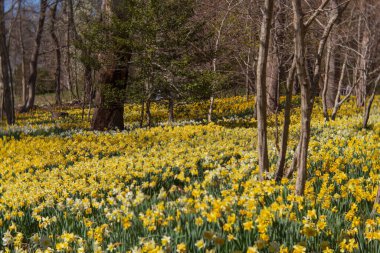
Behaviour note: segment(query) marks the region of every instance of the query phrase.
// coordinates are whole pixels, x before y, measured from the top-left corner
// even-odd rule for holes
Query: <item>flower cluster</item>
[[[240,97],[216,100],[217,122],[212,124],[183,124],[175,126],[159,126],[148,129],[136,129],[128,131],[103,133],[87,131],[86,123],[82,123],[79,109],[71,109],[72,119],[53,122],[48,119],[47,113],[38,111],[31,115],[23,115],[17,131],[5,133],[0,140],[0,225],[1,247],[6,252],[238,252],[380,252],[380,207],[372,208],[380,178],[380,122],[379,99],[375,100],[371,118],[371,130],[362,130],[358,127],[362,120],[351,101],[343,105],[336,121],[324,123],[320,106],[314,110],[308,164],[308,178],[304,198],[294,195],[295,178],[283,179],[280,185],[272,179],[277,159],[275,115],[269,116],[269,152],[271,167],[267,180],[260,182],[258,176],[255,123],[249,116],[253,102]],[[204,118],[196,115],[201,110],[207,111],[206,103],[180,105],[177,109],[178,119],[188,120]],[[299,109],[294,109],[290,134],[290,150],[294,150],[299,134]],[[128,105],[126,112],[130,121],[137,120],[139,109],[137,105]],[[160,114],[164,107],[158,104],[152,108],[158,120],[165,120]],[[48,133],[28,130],[45,128]],[[277,117],[281,125],[282,113]],[[292,151],[287,158],[290,165]]]

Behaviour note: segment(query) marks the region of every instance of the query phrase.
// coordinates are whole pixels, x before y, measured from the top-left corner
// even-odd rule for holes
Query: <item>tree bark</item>
[[[268,72],[269,72],[266,78],[266,82],[268,86],[267,95],[267,100],[268,110],[271,112],[275,112],[278,106],[279,100],[279,69],[280,65],[277,53],[276,46],[274,45],[273,37],[271,40],[272,42],[272,53],[269,54],[268,59]]]
[[[96,93],[94,114],[92,124],[92,129],[101,131],[115,129],[124,130],[124,104],[126,96],[126,88],[129,76],[129,63],[132,56],[131,51],[124,56],[122,55],[118,55],[118,52],[111,51],[100,55],[103,65],[99,72],[100,77],[98,89]],[[117,12],[118,8],[121,1],[115,0],[103,0],[102,2],[103,22],[110,22],[110,17],[114,14],[122,14]]]
[[[268,72],[266,80],[268,89],[267,92],[267,103],[269,111],[273,113],[278,110],[279,101],[280,93],[279,95],[280,88],[280,84],[283,80],[282,81],[283,75],[283,66],[281,58],[281,54],[284,49],[282,45],[284,42],[284,29],[283,25],[286,21],[285,20],[284,13],[282,9],[283,1],[276,1],[274,13],[275,13],[273,22],[274,26],[271,32],[272,35],[270,41],[270,49],[267,66]]]
[[[265,178],[265,173],[267,173],[269,169],[268,151],[267,142],[267,112],[266,89],[266,73],[269,45],[270,33],[271,21],[273,13],[273,0],[265,0],[263,19],[261,28],[260,39],[260,44],[258,57],[256,82],[257,92],[256,102],[257,106],[257,121],[258,141],[257,145],[258,153],[260,176],[261,181]]]
[[[174,121],[174,99],[170,97],[168,103],[169,101],[168,107],[169,115],[168,119],[169,123],[173,123]]]
[[[91,102],[92,98],[92,94],[91,93],[93,84],[92,77],[92,70],[90,66],[86,65],[84,67],[85,84],[84,87],[84,99],[83,103],[87,104]]]
[[[62,104],[61,95],[61,51],[59,41],[57,36],[55,32],[56,15],[58,3],[60,1],[56,1],[53,5],[51,9],[51,14],[50,18],[51,23],[50,32],[52,39],[54,43],[56,56],[56,61],[55,82],[55,87],[56,85],[55,92],[55,103],[56,105],[60,105]]]
[[[21,77],[22,93],[21,98],[22,96],[22,104],[25,104],[27,99],[27,91],[26,72],[26,67],[27,63],[26,62],[26,58],[25,45],[23,35],[23,28],[22,30],[23,24],[23,15],[22,4],[22,0],[20,0],[18,4],[19,4],[19,42],[21,50],[21,58],[22,56],[21,63]]]
[[[305,27],[303,23],[303,16],[301,4],[301,0],[292,0],[293,10],[294,14],[294,18],[293,23],[295,31],[295,51],[296,65],[297,73],[301,88],[301,129],[299,147],[299,157],[297,173],[296,190],[296,195],[303,195],[305,190],[306,176],[307,161],[308,147],[310,137],[311,95],[311,89],[310,84],[307,79],[305,61],[305,44],[304,40],[305,34]]]
[[[331,119],[335,121],[336,115],[341,104],[340,98],[342,86],[343,85],[344,75],[346,70],[347,60],[347,54],[346,56],[343,63],[341,71],[340,79],[339,79],[337,91],[334,104],[333,111],[331,115]]]
[[[327,43],[327,47],[329,51],[330,55],[330,57],[328,63],[326,61],[326,65],[328,64],[327,81],[325,104],[327,108],[333,108],[337,92],[336,73],[337,73],[336,69],[336,65],[338,56],[337,49],[335,45],[337,41],[337,34],[334,32],[332,32]],[[335,19],[335,15],[339,15],[339,10],[337,2],[334,0],[335,1],[330,1],[330,9],[331,7],[330,15],[330,19]]]
[[[2,91],[1,96],[1,106],[0,104],[1,113],[4,112],[6,116],[8,124],[15,124],[15,118],[14,103],[12,87],[11,79],[10,75],[11,75],[9,67],[10,66],[9,61],[8,46],[7,48],[6,41],[5,17],[4,10],[4,1],[0,1],[0,91]]]
[[[21,112],[26,112],[33,108],[35,100],[36,90],[36,84],[38,68],[38,62],[39,52],[41,41],[45,19],[46,11],[48,3],[48,1],[46,0],[40,0],[40,13],[37,30],[35,39],[33,52],[31,57],[30,66],[29,65],[30,70],[28,82],[28,98],[26,102],[21,110]]]
[[[149,98],[146,102],[146,112],[147,126],[150,127],[151,127],[152,123],[151,108],[151,102]]]
[[[214,97],[213,94],[210,98],[210,102],[209,107],[207,118],[208,122],[211,123],[213,119],[213,113],[214,101]]]
[[[327,93],[329,82],[330,76],[329,78],[330,73],[331,55],[332,55],[331,48],[332,47],[328,47],[326,59],[325,69],[325,73],[324,84],[322,92],[322,101],[323,113],[325,120],[325,121],[329,121],[328,109],[327,100]],[[335,69],[334,71],[334,76],[335,74]]]
[[[290,120],[292,97],[292,96],[294,80],[296,68],[296,62],[294,57],[292,65],[289,71],[287,80],[286,89],[286,97],[284,113],[284,121],[282,135],[280,150],[276,173],[275,176],[275,181],[280,182],[284,174],[285,166],[286,155],[287,151],[289,134]]]
[[[363,28],[362,36],[361,38],[359,52],[360,50],[360,54],[358,57],[357,75],[359,76],[360,80],[355,90],[357,106],[362,107],[365,105],[365,101],[367,90],[367,80],[368,62],[370,51],[369,53],[370,41],[370,33],[367,27],[361,17],[360,16],[359,25],[359,37],[361,33],[361,28]],[[364,15],[368,12],[367,5],[366,1],[362,1],[360,5],[360,10]]]
[[[367,128],[368,126],[368,121],[370,116],[370,112],[375,96],[377,87],[380,80],[380,74],[375,81],[372,93],[367,105],[365,109],[365,111],[363,119],[363,128]]]
[[[144,119],[145,103],[144,99],[141,99],[141,104],[140,119],[140,128],[141,128],[143,127]]]

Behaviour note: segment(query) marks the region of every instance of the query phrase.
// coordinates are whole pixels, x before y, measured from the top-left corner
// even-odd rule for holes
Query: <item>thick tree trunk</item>
[[[273,0],[265,0],[263,19],[261,28],[260,39],[260,44],[258,57],[256,82],[257,92],[256,102],[257,106],[257,121],[258,141],[257,145],[259,162],[260,176],[261,181],[265,178],[265,173],[267,173],[269,169],[268,151],[267,142],[267,112],[266,89],[266,73],[269,45],[270,33],[271,21],[273,13]]]
[[[28,82],[28,98],[26,102],[21,110],[21,112],[26,112],[30,110],[34,106],[36,89],[36,84],[38,68],[38,62],[39,52],[41,41],[45,19],[46,9],[47,9],[48,1],[46,0],[40,0],[40,13],[36,36],[34,43],[34,47],[30,63],[30,70]]]
[[[96,93],[94,114],[92,124],[92,129],[97,130],[108,130],[115,129],[124,130],[124,104],[126,96],[126,88],[129,76],[129,65],[132,55],[130,52],[124,56],[118,55],[118,52],[112,51],[102,55],[100,57],[103,63],[102,69],[100,71],[99,86]],[[123,1],[115,0],[103,0],[102,2],[103,22],[108,23],[112,15],[116,14],[122,18],[122,13],[119,12],[119,5]]]
[[[55,82],[55,87],[56,85],[55,92],[55,104],[60,106],[62,102],[61,97],[61,51],[59,41],[57,36],[55,32],[56,15],[58,2],[57,0],[52,7],[51,10],[51,14],[50,18],[51,23],[50,32],[52,39],[54,43],[56,56],[56,61]]]
[[[100,72],[100,87],[98,88],[95,100],[95,107],[92,125],[92,129],[101,131],[115,129],[124,130],[124,123],[123,119],[125,95],[129,75],[128,71],[129,67],[128,61],[129,63],[131,56],[129,54],[128,58],[120,62],[126,62],[125,65],[116,64],[113,66],[105,66]]]
[[[293,86],[296,68],[296,62],[293,58],[293,62],[288,74],[287,82],[286,87],[286,97],[284,113],[284,121],[282,135],[280,150],[279,157],[277,165],[277,170],[275,176],[275,181],[280,182],[284,174],[286,157],[287,150],[288,144],[289,133],[290,121],[291,108],[292,98]]]
[[[4,17],[5,17],[4,12],[4,1],[0,1],[0,88],[1,94],[0,92],[1,97],[0,101],[1,103],[0,107],[1,111],[1,115],[4,112],[6,116],[8,124],[15,124],[15,118],[14,103],[12,87],[9,65],[9,57],[6,42],[6,33]]]

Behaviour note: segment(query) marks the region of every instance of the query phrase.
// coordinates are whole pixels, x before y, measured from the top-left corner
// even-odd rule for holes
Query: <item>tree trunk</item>
[[[170,97],[169,100],[169,108],[168,106],[169,111],[169,115],[168,119],[169,123],[173,123],[174,121],[174,99]]]
[[[26,112],[33,108],[35,100],[37,74],[38,70],[38,62],[39,52],[41,41],[45,19],[46,9],[47,9],[48,1],[46,0],[40,0],[40,13],[36,36],[34,43],[34,47],[30,63],[30,70],[28,82],[28,98],[26,102],[21,110],[21,112]]]
[[[328,47],[326,58],[325,70],[325,74],[324,83],[322,93],[322,101],[323,113],[325,120],[325,121],[329,121],[328,109],[327,100],[327,92],[330,79],[330,70],[331,56],[332,52],[331,51],[331,47]],[[334,71],[334,77],[335,75],[335,69]]]
[[[337,32],[333,32],[329,38],[327,47],[330,53],[330,58],[328,62],[328,73],[327,86],[325,103],[327,108],[333,108],[337,92],[336,73],[337,73],[336,69],[336,65],[338,56],[337,49],[335,45],[337,41],[338,37],[336,33]],[[339,15],[338,11],[339,11],[337,2],[335,1],[330,1],[330,7],[332,10],[330,13],[330,19],[334,19],[335,15]]]
[[[260,174],[259,176],[262,181],[265,177],[265,173],[267,173],[269,169],[268,151],[267,144],[267,112],[266,89],[266,74],[267,62],[269,46],[270,32],[271,22],[273,11],[273,0],[265,0],[263,19],[261,28],[260,39],[260,44],[258,57],[256,82],[257,92],[256,102],[257,106],[257,120],[258,142],[257,146],[258,152],[259,166]]]
[[[329,48],[330,58],[329,56],[328,69],[327,76],[326,91],[325,100],[326,108],[333,108],[337,92],[338,92],[336,80],[336,62],[337,54],[334,47],[333,43],[330,41],[333,39],[330,39],[328,44],[330,44],[326,46]],[[336,37],[333,33],[331,37]],[[326,61],[326,65],[327,67],[327,63]]]
[[[141,128],[143,127],[144,119],[145,103],[144,99],[141,99],[141,105],[140,120],[140,128]]]
[[[302,195],[304,194],[306,179],[307,155],[310,136],[311,98],[311,89],[310,84],[307,79],[305,61],[305,45],[304,41],[305,33],[305,27],[302,20],[303,15],[301,5],[301,0],[292,0],[294,15],[294,21],[293,21],[295,32],[295,51],[296,65],[297,73],[301,88],[301,128],[299,148],[299,159],[298,163],[296,187],[296,195]]]
[[[296,62],[293,58],[293,62],[288,74],[287,82],[286,87],[286,97],[284,113],[284,121],[282,135],[280,150],[279,157],[277,165],[277,170],[275,176],[275,181],[280,182],[284,174],[285,166],[286,155],[287,151],[289,134],[290,120],[291,108],[292,98],[293,86],[296,68]]]
[[[347,55],[346,55],[344,60],[339,81],[336,95],[334,104],[333,111],[331,115],[331,119],[335,121],[336,115],[341,104],[340,98],[342,86],[343,85],[344,75],[346,70],[347,60]]]
[[[210,98],[210,102],[207,118],[209,123],[213,122],[212,121],[213,110],[214,104],[214,96],[211,96]]]
[[[363,128],[367,128],[369,118],[370,114],[371,107],[375,97],[377,87],[380,80],[380,74],[375,81],[372,93],[367,105],[365,109],[365,111],[363,119]]]
[[[61,51],[59,41],[57,36],[55,32],[56,15],[58,2],[57,0],[53,5],[51,9],[51,23],[50,32],[52,39],[54,43],[56,56],[56,61],[55,82],[55,87],[56,85],[55,92],[55,103],[56,105],[60,105],[62,104],[61,95]]]
[[[90,66],[86,65],[85,64],[84,69],[85,82],[84,89],[84,99],[83,103],[90,103],[92,99],[92,95],[91,93],[93,84],[92,81],[92,70]]]
[[[152,123],[151,108],[151,102],[149,98],[146,102],[146,112],[147,126],[150,127],[151,127]]]
[[[23,11],[21,7],[22,7],[22,1],[20,0],[19,3],[19,41],[21,52],[21,58],[22,56],[21,63],[21,76],[22,92],[22,96],[21,94],[22,100],[22,104],[25,104],[27,100],[27,92],[26,71],[26,60],[25,45],[23,35],[23,29],[22,31],[23,24],[22,19],[23,21]]]
[[[272,53],[269,54],[268,59],[268,65],[267,67],[269,72],[266,78],[266,82],[268,86],[267,97],[267,101],[268,109],[271,113],[275,112],[278,106],[279,98],[279,68],[280,66],[277,53],[274,45],[271,47],[273,48]],[[271,39],[272,43],[273,44],[274,44],[273,39]]]
[[[267,92],[267,103],[269,111],[273,113],[277,111],[279,103],[279,98],[280,96],[279,91],[281,80],[283,76],[281,70],[283,69],[281,59],[281,53],[284,49],[282,45],[284,41],[284,27],[281,25],[286,22],[285,19],[283,9],[282,11],[283,0],[279,1],[276,1],[276,10],[274,11],[276,14],[273,21],[274,25],[273,29],[271,31],[272,35],[270,41],[270,52],[268,56],[268,64],[267,62],[268,73],[266,79],[268,89]]]
[[[100,55],[103,65],[99,73],[100,78],[99,83],[100,84],[96,93],[94,114],[92,124],[92,129],[97,130],[108,130],[115,129],[124,130],[124,104],[126,96],[126,88],[129,76],[129,65],[132,55],[130,52],[126,55],[118,55],[118,52],[111,51]],[[121,3],[121,1],[111,0],[103,0],[102,2],[103,22],[110,22],[110,17],[115,14],[119,14],[116,11]]]
[[[14,103],[12,87],[9,65],[9,57],[6,42],[6,34],[5,23],[4,18],[5,20],[4,7],[4,1],[0,1],[0,91],[2,91],[1,96],[1,106],[0,104],[1,114],[4,110],[6,116],[8,124],[15,124],[15,118]]]
[[[128,63],[131,59],[131,55],[128,55],[126,60],[120,62],[126,62],[125,65],[117,64],[109,66],[104,66],[100,73],[100,81],[99,79],[100,86],[98,88],[95,100],[95,107],[92,125],[92,129],[101,131],[115,129],[124,130],[124,123],[123,119],[125,94],[129,75],[128,71],[129,67]]]
[[[359,76],[360,80],[358,85],[356,88],[356,90],[357,106],[361,107],[365,105],[365,99],[367,91],[367,75],[369,47],[369,31],[365,28],[364,30],[362,39],[361,44],[361,55],[359,61]]]
[[[367,78],[368,62],[370,51],[369,53],[370,41],[370,31],[368,31],[367,25],[364,23],[367,21],[362,21],[362,19],[360,16],[359,25],[359,30],[358,35],[360,40],[361,29],[363,29],[362,35],[359,47],[360,55],[358,58],[356,70],[360,80],[355,90],[357,106],[361,107],[365,106],[365,101],[367,90]],[[367,5],[366,1],[362,1],[360,5],[360,10],[364,15],[368,12]]]

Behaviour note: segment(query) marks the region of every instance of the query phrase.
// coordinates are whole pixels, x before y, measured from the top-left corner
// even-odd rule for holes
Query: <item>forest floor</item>
[[[207,102],[177,105],[175,109],[176,124],[167,124],[167,104],[153,103],[152,112],[155,127],[139,129],[140,105],[125,105],[126,131],[97,132],[89,131],[88,108],[59,108],[69,113],[68,117],[53,120],[48,109],[41,109],[17,116],[17,126],[0,128],[0,212],[1,249],[20,252],[120,252],[352,252],[380,253],[380,207],[375,208],[375,216],[371,214],[380,176],[380,97],[376,96],[372,109],[368,129],[362,129],[363,108],[356,108],[353,98],[342,106],[335,121],[324,122],[320,102],[316,102],[312,123],[312,132],[308,160],[308,177],[304,198],[294,195],[295,176],[278,184],[272,179],[278,154],[276,136],[280,136],[284,113],[269,116],[269,154],[271,166],[268,180],[259,182],[256,145],[256,121],[252,118],[253,98],[248,101],[243,97],[217,99],[215,106],[215,123],[206,124]],[[287,162],[289,166],[299,135],[300,111],[297,105],[292,111],[289,147]]]

